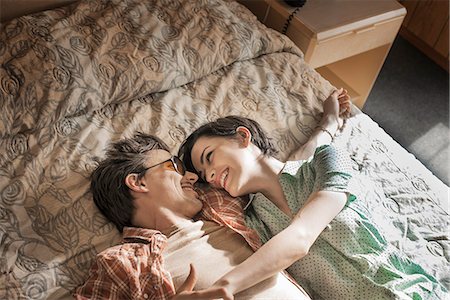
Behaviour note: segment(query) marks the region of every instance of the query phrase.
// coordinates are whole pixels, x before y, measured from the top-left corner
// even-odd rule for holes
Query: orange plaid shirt
[[[162,253],[167,243],[167,237],[158,231],[149,229],[128,227],[124,228],[122,244],[109,248],[97,255],[95,263],[91,267],[88,280],[81,286],[77,288],[74,295],[76,299],[154,299],[158,300],[168,299],[176,293],[171,276],[162,266],[163,260]],[[245,226],[243,206],[241,200],[230,196],[226,192],[207,188],[203,191],[199,191],[200,197],[204,203],[202,211],[199,218],[216,222],[222,226],[226,226],[243,236],[254,251],[262,245],[256,232]]]

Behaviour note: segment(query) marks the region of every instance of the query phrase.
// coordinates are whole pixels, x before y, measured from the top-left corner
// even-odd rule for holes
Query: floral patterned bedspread
[[[247,9],[235,2],[214,0],[185,1],[151,0],[100,1],[86,0],[65,7],[18,18],[0,25],[0,299],[41,299],[68,298],[75,287],[83,282],[95,254],[120,240],[118,232],[97,210],[88,191],[89,175],[103,155],[103,149],[110,142],[130,135],[137,130],[157,135],[167,142],[174,152],[184,137],[204,122],[230,114],[244,115],[258,120],[274,139],[280,150],[280,159],[286,159],[293,150],[306,141],[320,118],[322,102],[334,88],[303,61],[303,55],[289,39],[259,23]],[[355,109],[355,113],[336,142],[348,148],[359,176],[355,183],[361,190],[368,210],[384,230],[390,242],[417,261],[449,287],[448,188],[394,141],[368,117]]]

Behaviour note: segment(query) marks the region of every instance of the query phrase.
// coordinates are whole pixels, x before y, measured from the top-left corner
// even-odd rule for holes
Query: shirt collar
[[[249,194],[248,196],[249,200],[245,206],[244,206],[243,210],[246,211],[249,207],[253,201],[254,197],[255,199],[255,194]]]
[[[134,227],[124,227],[123,232],[123,239],[127,239],[128,238],[130,239],[135,238],[144,240],[150,243],[155,237],[155,235],[160,235],[164,237],[165,239],[165,237],[160,231],[151,229]]]
[[[285,164],[284,168],[282,169],[281,173],[286,173],[292,176],[295,176],[297,173],[299,168],[300,168],[304,161],[287,161]]]

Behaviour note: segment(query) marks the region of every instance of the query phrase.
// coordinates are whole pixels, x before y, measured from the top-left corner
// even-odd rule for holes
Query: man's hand
[[[210,300],[215,299],[232,300],[235,298],[224,288],[211,288],[199,291],[192,291],[197,281],[197,275],[194,266],[190,263],[190,271],[188,277],[178,290],[176,296],[175,294],[170,300]]]
[[[338,98],[339,104],[339,115],[345,118],[349,117],[351,112],[351,102],[349,94],[348,96],[348,91],[345,89],[342,88],[338,91],[342,90],[339,94]]]

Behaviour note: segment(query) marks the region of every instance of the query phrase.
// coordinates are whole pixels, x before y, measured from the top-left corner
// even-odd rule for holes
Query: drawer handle
[[[358,30],[354,30],[354,33],[357,34],[361,34],[366,32],[371,31],[375,29],[376,25],[372,25]]]

